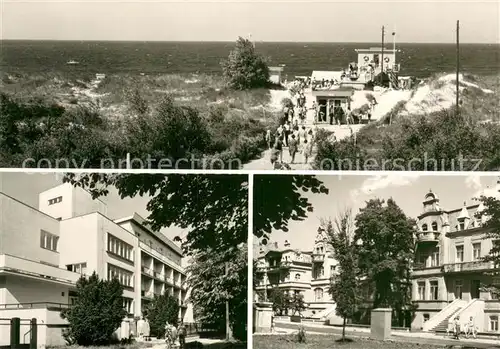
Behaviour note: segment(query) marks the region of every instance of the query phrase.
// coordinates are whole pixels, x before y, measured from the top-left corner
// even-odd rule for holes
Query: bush
[[[296,341],[299,343],[305,343],[306,341],[306,334],[305,329],[302,325],[298,327],[300,328],[299,329],[297,334]]]
[[[151,304],[147,307],[146,316],[150,324],[151,335],[161,338],[165,335],[165,325],[167,322],[177,327],[180,307],[177,299],[169,294],[165,294],[160,296],[156,296]]]
[[[236,47],[231,51],[227,60],[221,62],[224,77],[231,88],[239,90],[263,87],[268,86],[269,76],[269,69],[263,57],[257,54],[252,43],[247,39],[240,37],[239,38],[236,43]]]
[[[69,322],[69,327],[65,335],[66,340],[71,344],[75,343],[79,345],[107,345],[113,341],[113,334],[120,326],[123,319],[126,315],[126,311],[123,307],[123,287],[116,278],[109,280],[100,280],[95,271],[88,279],[82,276],[78,281],[76,285],[76,292],[77,296],[75,304],[70,308],[62,312],[61,316]]]

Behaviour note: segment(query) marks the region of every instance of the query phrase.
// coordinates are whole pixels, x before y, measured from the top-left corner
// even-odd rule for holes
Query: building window
[[[473,261],[477,261],[481,259],[481,244],[480,242],[478,243],[474,243],[473,246]]]
[[[463,285],[463,281],[461,280],[455,280],[455,299],[462,299]]]
[[[133,247],[130,245],[112,235],[108,233],[108,251],[125,259],[133,262]]]
[[[113,278],[117,278],[118,280],[123,286],[133,288],[133,273],[124,269],[118,267],[108,263],[108,280],[112,280]]]
[[[128,314],[133,314],[133,299],[124,297],[123,300],[123,306],[127,313]]]
[[[432,251],[431,258],[431,267],[436,267],[440,265],[440,260],[439,256],[440,254],[439,247],[437,247]]]
[[[48,200],[48,205],[51,205],[56,204],[62,202],[62,196],[61,196],[51,199]]]
[[[295,280],[300,280],[300,274],[297,273],[295,276]]]
[[[425,282],[418,282],[418,300],[425,300]]]
[[[458,263],[462,263],[464,260],[464,246],[462,245],[456,245],[456,262]]]
[[[499,316],[497,315],[491,315],[489,319],[489,330],[493,332],[498,332],[499,330]]]
[[[422,227],[422,231],[426,232],[427,230],[428,232],[428,225],[427,224],[423,224]]]
[[[43,230],[41,230],[40,239],[40,247],[49,250],[56,252],[57,252],[58,242],[59,237],[53,234],[47,232]]]
[[[423,319],[424,323],[428,321],[430,319],[430,315],[428,313],[424,313],[426,314],[423,314]]]
[[[438,300],[439,298],[439,294],[438,281],[431,281],[430,284],[430,294],[431,300]]]
[[[315,300],[317,301],[321,301],[323,298],[323,290],[322,288],[319,288],[315,289]]]
[[[73,264],[67,265],[67,270],[84,275],[86,275],[87,269],[87,263],[80,263],[76,264]]]
[[[432,230],[434,231],[438,231],[438,226],[437,222],[433,221],[435,222],[432,222]]]

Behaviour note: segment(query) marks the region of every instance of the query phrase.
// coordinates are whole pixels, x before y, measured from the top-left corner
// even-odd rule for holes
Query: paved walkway
[[[186,339],[186,343],[195,342],[199,342],[205,345],[220,343],[224,342],[224,340],[218,339],[214,339],[200,338],[197,336],[188,336]],[[165,340],[161,339],[155,339],[150,342],[153,344],[152,349],[166,349],[166,345]],[[178,344],[177,342],[175,348],[179,348]]]
[[[456,340],[442,336],[438,336],[432,333],[424,332],[405,332],[393,331],[390,340],[396,341],[436,345],[447,345],[451,346],[458,345],[473,348],[500,348],[500,337],[496,339],[485,338]],[[312,334],[323,335],[342,334],[342,328],[319,324],[314,324],[304,323],[304,327],[307,333]],[[275,328],[276,330],[274,334],[278,335],[294,333],[298,328],[299,324],[295,323],[275,321]],[[362,337],[370,337],[370,328],[346,328],[346,332],[349,336]]]

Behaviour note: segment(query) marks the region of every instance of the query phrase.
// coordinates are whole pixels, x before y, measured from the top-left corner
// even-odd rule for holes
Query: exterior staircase
[[[438,332],[446,332],[449,326],[449,321],[459,312],[464,308],[461,307],[447,317],[436,326],[435,327],[431,329],[431,331]]]

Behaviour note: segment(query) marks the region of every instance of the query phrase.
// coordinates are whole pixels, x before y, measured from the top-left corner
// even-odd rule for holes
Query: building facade
[[[416,252],[414,269],[412,275],[412,300],[419,306],[412,324],[412,328],[427,331],[445,331],[453,319],[458,316],[462,324],[466,324],[471,317],[480,332],[499,333],[500,301],[496,296],[487,290],[486,286],[499,282],[495,277],[486,275],[487,272],[500,271],[500,267],[483,261],[482,257],[488,255],[494,244],[500,243],[489,238],[483,226],[488,218],[482,213],[485,207],[481,204],[467,205],[447,211],[441,207],[438,196],[431,191],[425,195],[423,203],[423,212],[419,215],[417,223]],[[500,193],[500,181],[496,190]]]
[[[327,242],[325,232],[320,229],[316,237],[313,251],[305,252],[290,248],[290,243],[286,240],[283,248],[279,248],[277,243],[261,247],[257,261],[257,270],[258,284],[256,288],[256,292],[265,293],[269,297],[272,290],[276,288],[287,292],[291,295],[298,293],[302,294],[308,309],[302,314],[306,317],[317,318],[326,318],[334,309],[334,303],[328,292],[331,277],[335,275],[337,263],[333,257],[332,251]]]
[[[143,315],[144,308],[155,296],[168,292],[179,300],[181,307],[179,317],[188,322],[193,320],[185,318],[187,307],[185,300],[187,295],[186,275],[182,266],[182,250],[162,234],[152,230],[138,214],[114,221],[108,218],[106,205],[101,200],[93,200],[90,194],[83,189],[64,184],[39,194],[39,207],[36,209],[0,192],[0,318],[18,317],[26,319],[36,317],[45,325],[45,330],[39,330],[39,343],[50,345],[63,344],[60,329],[65,323],[58,315],[61,309],[71,305],[75,299],[74,287],[81,275],[90,275],[95,271],[100,278],[109,279],[116,277],[124,287],[123,303],[128,315],[129,327],[124,328],[122,335],[128,336],[135,319]],[[0,325],[0,338],[8,338],[8,326]]]

